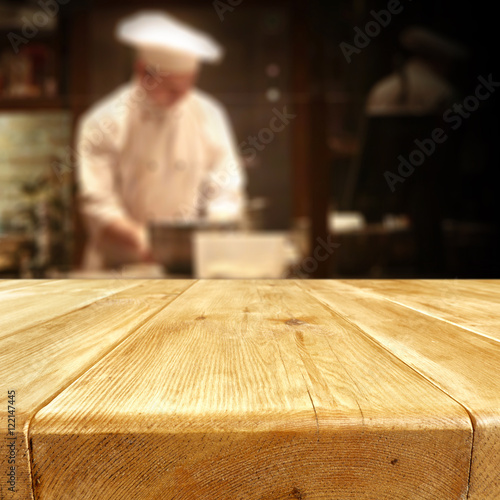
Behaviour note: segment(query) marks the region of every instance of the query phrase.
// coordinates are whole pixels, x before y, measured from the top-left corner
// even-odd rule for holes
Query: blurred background
[[[500,183],[498,98],[500,77],[493,6],[454,1],[366,0],[294,1],[261,0],[177,1],[109,0],[0,0],[0,278],[48,278],[93,276],[80,269],[87,237],[78,206],[78,185],[75,173],[75,124],[88,107],[131,78],[133,53],[114,39],[115,25],[123,16],[148,7],[163,9],[211,35],[227,49],[222,64],[204,67],[198,86],[223,103],[231,119],[247,172],[248,225],[243,231],[226,233],[221,240],[212,242],[191,234],[179,257],[194,264],[177,273],[171,261],[137,269],[122,268],[94,274],[118,273],[122,276],[340,278],[500,278]],[[236,272],[218,276],[210,273],[210,259],[231,258]],[[289,116],[285,127],[271,137],[263,131],[278,112]],[[243,277],[240,270],[260,260],[263,266]],[[259,137],[258,147],[247,148],[250,137]],[[481,83],[483,98],[474,97]],[[171,238],[158,244],[177,245]]]

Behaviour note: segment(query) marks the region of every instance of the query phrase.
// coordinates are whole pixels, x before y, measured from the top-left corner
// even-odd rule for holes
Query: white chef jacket
[[[198,89],[191,90],[185,97],[169,108],[164,109],[152,104],[138,84],[133,82],[123,86],[91,108],[80,120],[77,133],[77,162],[81,209],[89,232],[89,242],[84,261],[84,268],[102,268],[104,259],[98,248],[98,235],[101,228],[114,219],[124,217],[146,224],[153,221],[192,222],[200,219],[202,212],[211,221],[238,221],[243,217],[245,202],[244,191],[246,178],[226,112],[218,102]]]

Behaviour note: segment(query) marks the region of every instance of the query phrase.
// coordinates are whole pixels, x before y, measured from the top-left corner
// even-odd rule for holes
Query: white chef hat
[[[165,71],[182,73],[196,70],[200,62],[217,62],[223,57],[222,47],[209,36],[188,26],[162,11],[141,11],[119,22],[116,31],[116,37],[122,42],[135,47],[138,51],[139,57],[149,64],[160,67]]]

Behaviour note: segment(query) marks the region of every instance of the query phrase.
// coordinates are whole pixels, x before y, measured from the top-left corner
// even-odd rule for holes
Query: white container
[[[283,277],[288,263],[288,243],[287,233],[277,232],[207,232],[201,231],[194,234],[194,270],[196,278],[205,279],[278,279]]]

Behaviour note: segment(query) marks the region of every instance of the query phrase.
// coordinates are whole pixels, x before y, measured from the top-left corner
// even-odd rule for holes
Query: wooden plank
[[[300,285],[336,313],[341,314],[406,363],[440,387],[467,409],[471,416],[474,428],[474,442],[472,459],[469,498],[480,500],[498,500],[500,494],[500,343],[492,339],[479,335],[446,322],[440,321],[385,299],[344,283],[334,282],[311,282]],[[398,282],[399,290],[414,287],[413,282]]]
[[[391,300],[429,315],[449,322],[494,339],[500,340],[500,280],[414,280],[410,281],[398,280],[353,280],[343,282],[378,294]]]
[[[34,284],[28,287],[5,289],[0,294],[0,338],[11,335],[18,331],[28,328],[88,305],[93,302],[139,284],[139,281],[118,279],[110,280],[96,280],[82,279],[80,280],[66,280],[48,281],[42,284]]]
[[[31,487],[28,432],[30,420],[35,412],[76,379],[98,360],[114,348],[150,317],[167,305],[189,286],[190,282],[180,280],[175,282],[126,280],[122,285],[129,288],[121,292],[106,297],[87,306],[0,339],[0,427],[3,431],[0,442],[2,473],[0,477],[1,499],[31,499]],[[82,284],[69,281],[59,291],[37,296],[36,300],[40,307],[59,302],[65,294],[71,294],[73,284],[79,290]],[[16,493],[9,491],[7,469],[11,466],[6,458],[10,452],[7,448],[12,439],[15,445]],[[8,391],[15,391],[15,430],[15,437],[8,434]],[[102,293],[108,286],[104,283],[95,282],[93,286]],[[89,299],[96,297],[92,287],[84,287]],[[82,303],[84,293],[77,296]]]
[[[8,280],[0,280],[0,293],[4,291],[11,291],[16,289],[23,288],[43,284],[48,282],[48,280],[37,280],[31,279],[27,280],[13,279]]]
[[[468,414],[460,405],[367,337],[342,317],[336,315],[289,281],[214,281],[198,282],[138,330],[35,415],[31,426],[34,484],[37,499],[69,498],[88,499],[286,499],[360,499],[365,498],[462,499],[467,495],[472,429]]]

